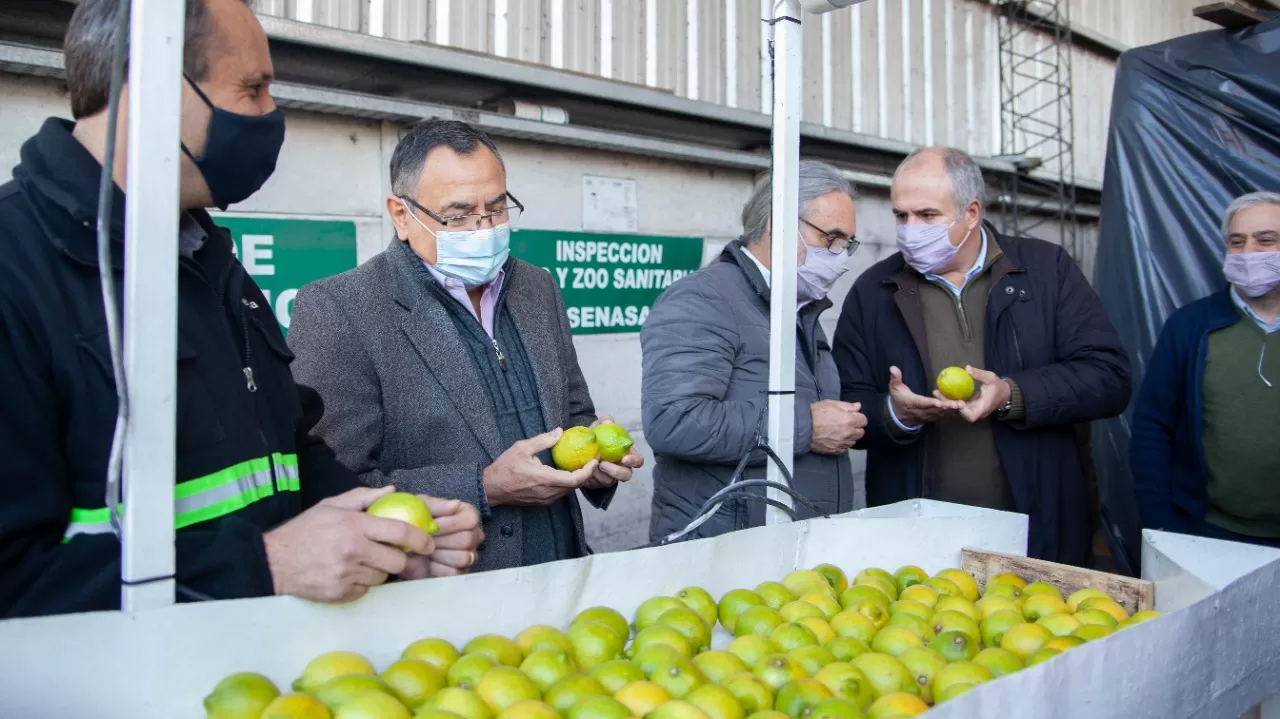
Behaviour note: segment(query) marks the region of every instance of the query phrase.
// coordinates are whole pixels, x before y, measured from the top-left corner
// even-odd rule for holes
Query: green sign
[[[534,230],[512,231],[511,251],[514,256],[545,269],[554,277],[563,294],[572,330],[576,334],[634,333],[639,331],[658,296],[675,281],[697,270],[702,263],[703,243],[701,238],[600,234]]]
[[[287,334],[290,322],[293,301],[298,289],[313,281],[354,268],[357,264],[356,229],[354,222],[342,221],[216,217],[215,222],[232,232],[236,255],[248,273],[261,288],[272,308],[283,331]]]

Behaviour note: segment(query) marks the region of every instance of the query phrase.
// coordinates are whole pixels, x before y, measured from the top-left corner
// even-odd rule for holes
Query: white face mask
[[[458,231],[449,230],[433,231],[420,221],[408,204],[402,199],[402,203],[409,214],[421,227],[436,238],[437,250],[437,261],[432,266],[442,274],[460,281],[467,287],[476,287],[492,281],[505,264],[509,256],[510,236],[510,224],[506,223],[485,229]]]

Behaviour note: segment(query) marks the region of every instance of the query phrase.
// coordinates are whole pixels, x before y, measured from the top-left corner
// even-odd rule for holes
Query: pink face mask
[[[1224,263],[1224,273],[1228,281],[1243,295],[1250,298],[1262,297],[1280,285],[1280,252],[1246,252],[1226,255]]]
[[[827,249],[807,246],[805,262],[797,268],[797,291],[799,301],[811,301],[823,299],[828,294],[835,283],[848,269],[849,256],[845,251],[833,252]]]
[[[941,273],[949,264],[972,233],[968,233],[959,245],[951,245],[949,238],[949,231],[960,219],[959,217],[949,225],[931,224],[901,224],[897,226],[897,244],[908,264],[922,274],[928,275]]]

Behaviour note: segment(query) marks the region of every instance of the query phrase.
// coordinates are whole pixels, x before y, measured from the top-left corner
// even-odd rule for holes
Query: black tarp
[[[1236,196],[1260,190],[1280,191],[1280,16],[1244,30],[1204,32],[1129,51],[1120,58],[1116,73],[1094,283],[1131,356],[1136,392],[1165,319],[1177,308],[1226,287],[1221,267],[1226,245],[1221,228],[1223,211]],[[1131,410],[1123,416],[1094,425],[1093,447],[1104,514],[1114,552],[1136,573],[1140,544],[1140,524],[1133,496],[1128,450]]]

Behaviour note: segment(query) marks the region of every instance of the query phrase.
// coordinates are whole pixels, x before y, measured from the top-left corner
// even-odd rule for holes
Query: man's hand
[[[618,483],[630,481],[633,470],[642,467],[645,459],[633,447],[617,464],[601,460],[590,478],[584,486],[586,488],[601,489],[614,486]],[[591,429],[601,424],[615,421],[611,416],[603,416],[591,425]]]
[[[440,530],[434,537],[435,550],[429,557],[415,554],[409,556],[406,569],[398,575],[404,579],[419,579],[427,577],[451,576],[466,573],[477,559],[477,549],[484,540],[484,533],[480,526],[480,516],[478,510],[471,504],[458,500],[449,500],[419,495],[426,502]]]
[[[964,405],[960,412],[961,416],[971,423],[979,422],[1004,406],[1010,399],[1012,390],[1008,382],[991,372],[966,365],[965,370],[973,377],[977,385],[974,393]]]
[[[325,602],[344,602],[360,598],[372,587],[382,584],[388,576],[405,572],[409,556],[398,547],[408,547],[413,554],[430,555],[436,550],[432,538],[420,529],[402,521],[368,515],[365,510],[379,498],[395,491],[393,486],[378,488],[358,488],[320,502],[288,522],[263,534],[263,542],[276,593]]]
[[[568,472],[543,464],[536,455],[553,447],[563,433],[560,428],[534,437],[517,442],[483,471],[483,484],[489,504],[493,506],[543,506],[586,485],[598,467],[599,461],[593,460],[579,470]]]
[[[830,400],[824,400],[813,403],[810,407],[812,422],[812,437],[810,448],[815,453],[827,455],[837,455],[847,451],[864,436],[867,419],[861,412],[861,404]]]
[[[939,395],[932,397],[918,396],[903,382],[901,371],[895,366],[890,366],[889,401],[894,414],[903,425],[915,426],[936,421],[949,414],[959,412],[965,408],[965,402],[945,399]]]

